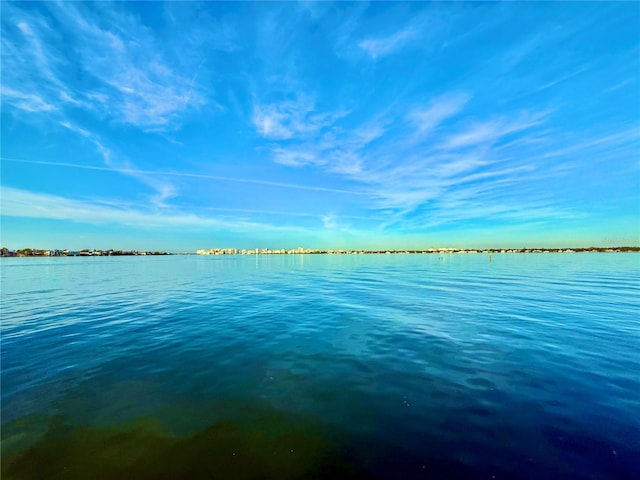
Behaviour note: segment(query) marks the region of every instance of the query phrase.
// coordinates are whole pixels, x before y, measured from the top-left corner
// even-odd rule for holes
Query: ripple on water
[[[103,452],[103,459],[122,457],[123,464],[105,462],[103,471],[122,476],[122,468],[152,477],[155,466],[141,460],[150,456],[175,460],[177,478],[184,478],[202,454],[213,456],[202,465],[234,475],[271,474],[281,468],[293,476],[330,475],[336,465],[317,460],[316,453],[369,478],[373,471],[386,478],[422,478],[426,473],[471,478],[637,478],[640,431],[638,418],[640,278],[637,255],[495,255],[490,265],[484,256],[389,255],[385,256],[305,256],[214,258],[191,257],[95,259],[9,259],[2,267],[2,477],[36,478],[46,458],[59,467],[58,457],[74,461],[86,479],[94,474],[84,462],[88,448]],[[309,455],[273,460],[251,456],[255,470],[234,470],[233,458],[216,463],[233,441],[260,450],[298,434],[287,422],[304,417],[311,435]],[[281,418],[265,431],[251,431],[252,410]],[[134,426],[145,417],[160,426]],[[159,447],[176,456],[158,454]],[[25,444],[37,446],[28,455]]]

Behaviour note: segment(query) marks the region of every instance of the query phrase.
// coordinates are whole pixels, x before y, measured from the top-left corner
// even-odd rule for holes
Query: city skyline
[[[322,249],[380,249],[636,246],[640,244],[640,40],[637,33],[639,3],[440,3],[169,3],[2,3],[2,247],[195,251],[205,245],[230,245],[243,250],[258,246],[310,245]]]
[[[493,254],[552,253],[621,253],[640,252],[640,247],[636,246],[607,246],[609,247],[547,248],[526,247],[518,248],[484,249],[443,247],[423,249],[403,249],[399,250],[387,249],[368,250],[364,249],[316,249],[300,247],[292,249],[283,248],[275,249],[263,248],[247,249],[223,248],[199,249],[195,252],[142,251],[134,250],[104,249],[83,249],[79,250],[59,249],[37,249],[27,248],[12,250],[5,247],[0,249],[0,257],[91,257],[98,256],[102,257],[135,256],[162,256],[171,255],[186,256],[190,255],[205,256],[265,256],[333,254],[341,255],[364,254],[489,254],[490,262]]]

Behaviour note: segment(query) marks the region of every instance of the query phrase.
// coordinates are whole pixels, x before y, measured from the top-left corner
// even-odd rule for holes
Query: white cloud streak
[[[373,60],[389,55],[403,46],[410,40],[415,37],[415,31],[411,28],[406,28],[385,37],[371,38],[363,40],[358,43],[358,46],[368,54]]]
[[[211,228],[237,232],[266,231],[289,232],[307,232],[302,227],[276,226],[270,224],[239,220],[222,219],[174,210],[159,212],[133,208],[113,202],[90,201],[65,198],[64,197],[2,186],[2,199],[1,212],[2,216],[62,220],[94,224],[116,224],[139,228],[188,228],[192,229]]]
[[[6,10],[7,27],[3,29],[3,97],[15,107],[26,112],[57,112],[64,106],[80,109],[90,114],[109,118],[119,123],[147,131],[172,131],[179,128],[185,115],[204,106],[208,101],[205,91],[197,82],[197,68],[188,74],[176,71],[171,67],[159,42],[146,28],[131,17],[119,12],[117,7],[100,9],[105,18],[81,4],[63,3],[51,8],[53,19],[48,22],[44,16],[36,16],[14,4]],[[77,54],[74,58],[79,64],[72,64],[69,56],[57,49],[60,32],[66,36],[66,42]],[[67,74],[79,68],[90,80],[78,84],[76,79]],[[23,58],[30,58],[32,62],[25,62]],[[8,32],[14,32],[10,41]]]
[[[479,145],[491,145],[511,134],[528,130],[541,124],[547,114],[544,112],[540,112],[534,115],[519,115],[514,118],[499,118],[475,123],[467,128],[453,134],[449,135],[440,147],[444,149],[457,149],[471,147]]]
[[[529,201],[523,201],[516,186],[520,183],[530,185],[552,175],[564,175],[562,170],[541,172],[539,163],[529,162],[519,157],[518,144],[511,141],[514,135],[531,135],[539,130],[549,118],[550,111],[520,112],[490,116],[469,115],[468,111],[472,96],[464,92],[452,92],[434,98],[423,107],[414,106],[407,111],[380,115],[362,125],[349,128],[341,127],[346,121],[329,113],[323,118],[335,118],[332,122],[299,139],[284,135],[280,139],[274,138],[271,150],[273,162],[293,167],[315,167],[335,175],[343,176],[358,184],[369,199],[366,208],[388,217],[382,228],[401,225],[408,230],[479,217],[489,212],[492,220],[518,220],[529,214],[536,218],[566,216],[567,210],[554,208],[552,202],[540,200],[534,190],[529,193]],[[308,104],[304,115],[317,115],[316,111]],[[330,215],[325,222],[330,228],[333,224]]]
[[[54,166],[81,169],[102,171],[133,175],[143,175],[165,177],[175,177],[198,178],[227,182],[251,184],[290,189],[334,193],[349,195],[369,195],[365,192],[356,190],[348,190],[305,185],[256,179],[230,177],[197,173],[147,170],[127,168],[107,167],[91,165],[85,165],[63,162],[58,162],[20,159],[5,157],[0,157],[4,161]]]
[[[16,90],[10,87],[2,87],[2,98],[10,103],[14,106],[28,113],[43,112],[50,112],[57,111],[58,107],[48,102],[37,94],[24,92]]]
[[[252,121],[258,133],[265,138],[273,140],[287,140],[293,138],[300,138],[312,135],[332,124],[338,119],[346,115],[346,111],[331,113],[314,113],[316,109],[314,100],[308,96],[300,95],[296,99],[277,103],[262,104],[258,103],[254,105]]]
[[[118,157],[110,148],[106,147],[101,139],[98,135],[88,131],[67,120],[63,120],[58,123],[65,128],[89,140],[96,148],[102,157],[107,167],[91,167],[74,164],[65,164],[62,162],[51,162],[50,165],[64,166],[97,170],[101,169],[126,175],[135,178],[143,184],[153,189],[156,192],[150,196],[149,201],[158,208],[166,206],[166,201],[178,195],[178,190],[174,185],[157,176],[148,174],[143,171],[138,169],[128,160],[119,160]],[[43,162],[14,159],[9,159],[9,161],[20,161],[23,163],[33,163],[48,164]]]
[[[425,136],[429,134],[443,122],[459,113],[471,97],[467,94],[450,94],[435,99],[425,108],[416,108],[411,111],[408,116],[409,120],[414,124],[419,134]]]

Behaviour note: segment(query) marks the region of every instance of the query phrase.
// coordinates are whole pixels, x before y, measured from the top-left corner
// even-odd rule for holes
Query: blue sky
[[[540,3],[150,3],[2,2],[2,245],[11,248],[126,248],[183,251],[214,247],[259,248],[379,248],[575,246],[640,243],[640,3]]]

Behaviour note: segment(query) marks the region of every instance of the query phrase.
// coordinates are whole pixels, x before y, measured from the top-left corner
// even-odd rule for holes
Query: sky
[[[369,3],[67,2],[1,2],[1,245],[7,248],[106,248],[191,252],[201,248],[337,248],[396,249],[444,247],[477,248],[640,245],[640,2]]]

